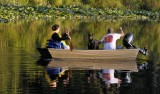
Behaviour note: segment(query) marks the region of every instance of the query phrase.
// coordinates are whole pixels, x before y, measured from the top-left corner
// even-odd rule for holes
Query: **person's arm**
[[[67,37],[71,40],[70,34],[68,33],[70,33],[67,29],[66,33]]]
[[[103,38],[99,41],[99,45],[100,44],[104,42],[104,35]]]
[[[122,28],[123,27],[120,27],[121,37],[124,36],[124,32]]]
[[[70,35],[66,33],[65,32],[62,36],[62,40],[67,40],[71,39]]]

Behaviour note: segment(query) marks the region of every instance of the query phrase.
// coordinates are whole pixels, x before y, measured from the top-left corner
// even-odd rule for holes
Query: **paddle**
[[[73,44],[71,39],[70,37],[70,42],[69,47],[70,45],[70,50],[72,51],[74,47],[73,48]]]
[[[69,42],[70,50],[72,51],[74,47],[69,33],[69,30],[67,30],[66,34],[67,34],[70,40]]]

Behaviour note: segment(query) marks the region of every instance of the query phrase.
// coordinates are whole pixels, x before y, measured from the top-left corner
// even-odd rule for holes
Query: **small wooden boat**
[[[46,48],[38,48],[39,53],[40,51],[41,57],[48,58],[66,59],[106,59],[110,60],[108,59],[112,60],[116,59],[123,60],[135,60],[138,54],[138,51],[140,50],[136,49],[127,49],[111,50],[76,50],[76,49],[72,51],[71,51],[67,49],[62,49]]]
[[[59,67],[68,68],[85,69],[112,69],[125,70],[138,71],[137,66],[136,60],[138,53],[139,50],[137,49],[129,49],[111,50],[73,50],[73,51],[61,49],[45,48],[39,48],[38,50],[41,54],[42,57],[52,58],[50,62],[49,60],[48,67]]]

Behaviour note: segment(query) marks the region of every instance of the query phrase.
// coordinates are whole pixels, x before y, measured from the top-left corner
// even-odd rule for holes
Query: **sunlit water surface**
[[[159,31],[160,25],[158,22],[136,21],[129,21],[107,22],[93,22],[87,21],[83,22],[79,21],[33,21],[22,21],[14,23],[0,23],[0,94],[160,94],[159,77],[159,68],[160,44],[159,46],[160,40]],[[149,56],[141,56],[139,61],[137,59],[137,66],[139,70],[138,72],[134,72],[118,70],[115,69],[115,76],[123,81],[124,81],[127,76],[129,77],[128,82],[123,82],[120,84],[116,84],[108,85],[106,81],[102,78],[102,74],[105,69],[100,69],[92,70],[94,69],[76,68],[71,69],[64,67],[66,68],[60,68],[55,66],[51,67],[47,67],[50,62],[51,61],[47,60],[41,59],[36,47],[45,47],[47,39],[51,36],[50,31],[51,33],[51,26],[56,23],[61,24],[61,30],[63,31],[69,28],[71,31],[71,35],[74,46],[74,48],[79,49],[87,49],[87,33],[92,32],[95,38],[99,40],[105,34],[108,27],[114,27],[116,32],[120,26],[124,27],[124,31],[133,33],[135,37],[134,44],[139,46],[141,48],[145,46],[149,51]],[[122,45],[122,40],[119,40],[117,45]]]

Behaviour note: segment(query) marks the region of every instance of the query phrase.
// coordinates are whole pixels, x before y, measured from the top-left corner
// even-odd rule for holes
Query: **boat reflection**
[[[53,94],[57,94],[66,93],[68,94],[73,93],[84,94],[84,92],[87,94],[119,94],[125,91],[127,87],[129,87],[133,85],[132,75],[134,75],[134,73],[139,72],[149,67],[147,66],[148,67],[143,66],[148,64],[146,63],[141,63],[141,65],[139,61],[137,65],[137,61],[133,62],[116,62],[97,60],[93,60],[86,59],[88,60],[76,59],[71,59],[73,60],[68,59],[64,60],[58,59],[43,59],[43,58],[39,60],[38,59],[37,64],[43,66],[45,75],[44,77],[50,88],[57,92]]]
[[[123,70],[127,70],[135,72],[138,72],[136,60],[134,61],[126,61],[128,62],[121,60],[115,60],[115,63],[114,60],[108,60],[110,59],[104,60],[106,59],[101,60],[95,59],[62,59],[64,60],[60,59],[50,59],[50,60],[47,66],[48,68],[51,67],[56,67],[54,66],[58,67],[71,69],[82,70],[90,69],[94,70],[105,69],[110,69]]]
[[[53,59],[41,59],[37,61],[37,64],[43,66],[45,69],[45,77],[47,80],[51,88],[57,88],[58,84],[63,84],[63,87],[67,87],[70,84],[74,84],[72,83],[74,82],[70,83],[70,80],[76,79],[73,77],[72,79],[72,71],[76,71],[77,70],[85,72],[86,81],[88,84],[92,84],[93,81],[96,81],[97,84],[99,79],[101,81],[100,84],[102,84],[98,87],[102,87],[102,88],[104,91],[105,92],[109,90],[116,89],[118,89],[121,85],[128,84],[132,83],[131,73],[133,72],[137,72],[138,71],[136,62],[126,63],[125,61],[124,63],[118,62],[114,62],[112,63],[104,61],[92,60],[68,60],[68,59],[64,61],[65,60]]]

